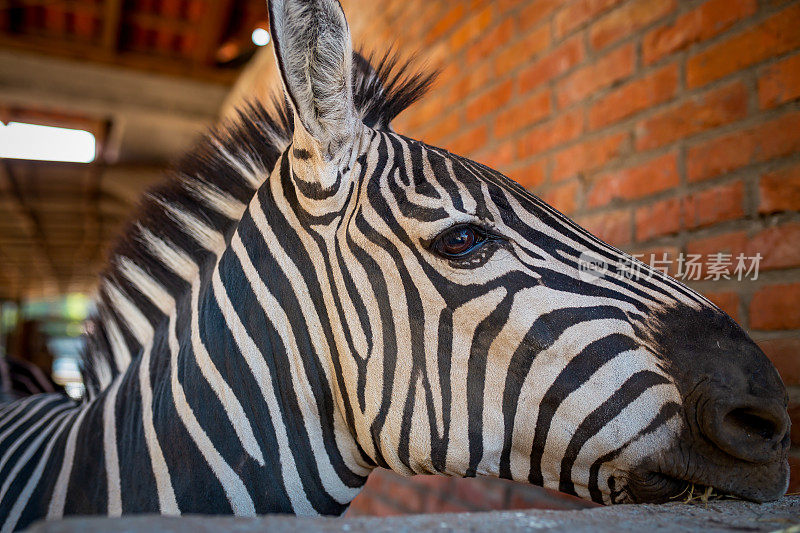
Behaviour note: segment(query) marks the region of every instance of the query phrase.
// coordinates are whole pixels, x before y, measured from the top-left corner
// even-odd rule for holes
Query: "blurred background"
[[[682,258],[700,256],[700,270],[685,278],[747,328],[777,366],[789,388],[793,429],[792,491],[800,490],[800,217],[800,1],[773,0],[342,0],[356,45],[379,53],[391,46],[442,72],[430,95],[395,121],[396,130],[498,168],[609,242],[679,275],[686,274]],[[76,360],[83,320],[91,311],[94,285],[109,246],[140,195],[209,126],[231,117],[244,100],[267,97],[278,90],[264,0],[0,0],[0,356],[31,371],[16,387],[36,379],[79,396],[81,388]],[[496,480],[456,480],[434,477],[401,478],[382,471],[373,475],[349,513],[375,515],[539,507],[576,508],[588,505],[557,493]],[[760,259],[742,280],[735,269],[738,256]]]

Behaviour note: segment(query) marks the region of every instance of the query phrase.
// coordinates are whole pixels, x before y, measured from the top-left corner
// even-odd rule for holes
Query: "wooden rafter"
[[[121,27],[122,17],[123,0],[106,0],[104,5],[102,43],[103,49],[108,53],[115,54],[118,47]]]
[[[94,262],[100,252],[103,233],[103,215],[101,207],[102,187],[102,181],[106,166],[105,150],[112,124],[107,120],[96,134],[100,150],[97,159],[87,173],[87,177],[83,189],[85,199],[84,212],[84,225],[82,233],[82,244],[75,249],[72,262],[72,278],[80,271],[83,262]]]
[[[228,85],[234,84],[239,72],[205,67],[201,65],[193,65],[177,58],[158,57],[148,54],[127,51],[119,53],[113,57],[96,47],[84,45],[80,43],[63,41],[54,46],[53,40],[42,36],[24,35],[6,35],[0,34],[0,48],[29,51],[59,57],[93,61],[98,63],[181,77],[188,77],[203,81]]]
[[[13,174],[10,166],[6,160],[0,160],[4,164],[0,165],[0,179],[4,182],[5,188],[8,192],[11,200],[10,207],[15,216],[19,220],[30,237],[30,253],[34,256],[36,265],[40,268],[43,275],[52,281],[57,283],[57,270],[53,260],[47,250],[45,235],[40,221],[33,210],[26,205],[25,200],[18,182]]]
[[[199,30],[199,42],[193,54],[194,63],[199,66],[203,66],[213,64],[214,58],[214,54],[224,36],[234,3],[234,0],[206,0],[207,9],[203,16]]]

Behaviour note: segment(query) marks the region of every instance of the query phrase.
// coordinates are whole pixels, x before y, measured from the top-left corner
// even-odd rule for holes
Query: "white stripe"
[[[208,464],[221,484],[235,515],[240,516],[256,516],[254,504],[246,487],[242,481],[215,448],[213,444],[197,420],[186,398],[184,390],[178,379],[178,360],[180,347],[175,330],[175,317],[171,316],[169,322],[169,339],[171,379],[172,392],[176,410],[187,431]]]
[[[325,338],[325,333],[318,313],[312,301],[308,286],[304,282],[303,276],[292,259],[284,250],[268,223],[260,203],[255,200],[251,203],[250,213],[265,242],[269,243],[270,251],[281,270],[285,275],[295,294],[302,313],[305,327],[308,332],[315,351],[322,360],[322,366],[327,383],[332,390],[335,386],[335,378],[330,371],[333,361],[330,347]],[[334,427],[338,447],[348,469],[360,475],[367,475],[373,470],[358,464],[358,460],[352,456],[356,451],[356,441],[342,419],[339,423],[335,418]],[[383,350],[382,329],[378,328],[374,332],[373,342],[374,350]],[[337,411],[337,417],[341,420],[341,413]]]
[[[192,283],[198,272],[197,266],[193,260],[179,248],[174,245],[163,240],[144,227],[139,228],[142,240],[154,257],[161,261],[164,266],[186,281]]]
[[[308,500],[296,466],[285,427],[272,383],[269,369],[264,359],[236,313],[219,276],[219,272],[215,269],[213,280],[214,293],[226,322],[242,355],[245,359],[257,383],[268,406],[269,414],[278,444],[278,451],[282,474],[286,491],[291,503],[293,512],[298,515],[314,516],[318,514]]]
[[[63,416],[72,414],[63,410],[59,410],[50,412],[28,429],[25,434],[18,439],[13,447],[7,450],[5,460],[18,448],[20,443],[24,442],[29,436],[38,431],[35,439],[26,444],[25,450],[20,456],[15,459],[14,465],[8,474],[0,490],[0,501],[2,501],[19,472],[26,466],[30,458],[34,455],[42,441],[48,437],[51,427]],[[39,431],[40,427],[47,422],[51,425],[43,430]]]
[[[154,428],[153,421],[152,390],[150,380],[150,356],[151,346],[147,345],[143,351],[139,369],[139,381],[142,404],[142,418],[144,433],[153,472],[155,478],[159,502],[159,508],[162,515],[180,515],[171,481],[169,470],[165,460]]]
[[[64,410],[64,407],[56,407],[56,409],[43,414],[41,418],[34,421],[32,425],[28,427],[22,435],[15,439],[13,443],[6,449],[0,463],[0,471],[2,471],[6,464],[16,451],[22,444],[27,444],[26,440],[37,433],[42,426],[54,416]],[[0,489],[0,502],[2,499],[8,489],[13,477],[9,475]],[[19,462],[23,459],[17,459],[16,467],[20,467]]]
[[[109,280],[105,280],[104,287],[108,295],[110,303],[113,305],[119,318],[124,321],[130,331],[139,343],[143,346],[151,340],[153,331],[151,325],[139,308],[132,302]]]
[[[275,206],[292,227],[298,228],[302,226],[284,192],[280,175],[280,169],[277,165],[269,184],[275,199]],[[368,430],[373,419],[359,409],[351,409],[354,422],[357,442],[364,444],[366,455],[374,457],[376,453],[374,445],[376,441]],[[322,264],[323,256],[318,245],[307,231],[298,231],[299,244],[305,249],[313,264]],[[337,305],[333,300],[331,291],[322,290],[322,295],[326,313],[332,317],[337,316],[338,312]],[[339,321],[333,320],[331,324],[331,332],[334,337],[334,345],[346,345],[347,341],[342,327],[337,325]],[[357,366],[351,358],[341,358],[343,375],[353,375],[358,371]],[[317,272],[320,287],[329,287],[334,284],[327,276],[324,268],[320,268]],[[381,397],[376,394],[373,401],[366,401],[366,409],[375,410],[380,409]],[[403,469],[402,463],[394,458],[388,457],[392,468]],[[368,364],[368,375],[375,375],[370,373],[370,369],[379,366],[377,362],[371,368]],[[356,391],[350,390],[350,398],[356,398]],[[397,301],[405,301],[405,296],[400,294]],[[402,286],[389,282],[389,288]],[[337,381],[331,380],[333,386],[338,386]],[[386,167],[383,172],[388,173],[390,168]],[[405,341],[401,338],[398,342],[401,344]],[[389,445],[387,451],[395,447]],[[380,247],[376,253],[382,253]],[[380,442],[384,443],[389,439],[384,439]],[[379,265],[387,263],[378,261]],[[398,305],[398,309],[402,309],[402,305]],[[384,431],[384,435],[392,433]],[[347,381],[343,386],[348,387]],[[382,346],[375,349],[382,350]]]
[[[598,458],[619,448],[622,444],[634,439],[638,433],[646,428],[659,414],[664,402],[664,397],[673,394],[674,386],[670,384],[661,384],[648,389],[640,396],[626,406],[616,417],[607,421],[599,431],[585,442],[581,449],[577,453],[571,473],[571,477],[576,486],[576,492],[586,499],[592,499],[587,488],[590,478],[590,472],[588,468],[575,468],[575,465],[590,465]],[[605,476],[597,479],[599,484],[603,483],[609,477]],[[668,427],[667,421],[663,424]]]
[[[69,413],[63,413],[60,417],[55,420],[56,424],[61,419],[61,424],[49,441],[36,467],[29,477],[28,481],[15,502],[2,528],[2,532],[11,531],[15,529],[21,515],[27,505],[34,490],[38,484],[45,467],[46,467],[55,444],[69,421]]]
[[[280,336],[286,350],[286,355],[289,362],[293,386],[293,391],[301,411],[301,418],[295,422],[305,427],[311,443],[323,443],[324,439],[322,434],[321,421],[313,392],[306,376],[301,354],[289,319],[278,301],[263,282],[251,261],[238,232],[232,239],[232,249],[240,261],[244,272],[263,311]],[[323,447],[312,446],[312,451],[318,471],[327,491],[339,504],[350,503],[360,491],[360,487],[354,488],[345,485],[332,466]]]
[[[513,480],[527,480],[531,467],[530,458],[535,432],[535,425],[543,397],[573,358],[582,352],[589,344],[612,333],[634,334],[629,322],[612,318],[602,318],[576,323],[565,329],[551,345],[536,355],[524,379],[517,405],[513,429],[514,448],[510,466]],[[558,301],[547,301],[556,298],[559,291],[528,289],[526,292],[532,307],[531,313],[535,316],[542,316]],[[560,458],[547,457],[542,455],[542,472],[546,486],[558,486],[559,478],[549,477],[545,462],[556,460],[560,463]]]
[[[214,185],[200,178],[189,178],[182,185],[194,196],[210,208],[232,220],[240,220],[246,209],[246,205],[220,189]]]
[[[226,243],[222,234],[210,227],[192,214],[177,206],[167,202],[158,201],[184,231],[207,250],[216,253],[218,256],[226,247]]]
[[[547,433],[543,452],[542,469],[551,472],[554,478],[561,479],[561,460],[550,461],[546,458],[563,458],[575,432],[575,431],[586,418],[616,392],[631,377],[638,372],[646,370],[654,371],[657,367],[651,354],[645,350],[630,350],[618,354],[595,369],[593,374],[576,389],[569,394],[556,409],[553,415],[553,421]],[[632,416],[627,420],[628,424],[642,428],[647,427],[640,424],[641,420]],[[656,413],[661,409],[661,403],[650,404],[649,412]],[[594,457],[601,457],[602,452]]]
[[[256,167],[249,158],[245,157],[244,158],[249,168],[245,168],[239,160],[228,152],[220,142],[216,139],[212,139],[219,153],[230,165],[234,167],[253,189],[258,189],[266,178],[266,170]]]
[[[221,375],[210,356],[201,338],[199,322],[199,293],[200,289],[199,270],[196,264],[184,254],[177,251],[155,235],[151,234],[147,236],[149,247],[157,257],[167,265],[176,267],[175,273],[191,284],[191,340],[196,362],[203,376],[223,406],[226,414],[243,447],[250,456],[262,467],[265,463],[261,449],[256,439],[250,422],[241,404],[230,386]],[[175,301],[169,296],[172,309]]]
[[[130,365],[131,359],[131,355],[127,345],[117,324],[111,313],[106,313],[103,321],[105,326],[107,337],[109,341],[116,366],[121,373]]]
[[[0,444],[4,444],[6,440],[14,430],[37,413],[46,405],[53,402],[57,397],[52,396],[41,402],[41,397],[37,396],[32,396],[11,404],[13,406],[17,406],[13,410],[3,414],[3,420],[11,422],[0,434]],[[37,402],[38,400],[40,403],[17,418],[21,412],[31,404]]]
[[[473,339],[477,333],[477,327],[501,303],[507,292],[504,287],[498,287],[476,298],[469,300],[453,311],[452,324],[466,324],[469,329],[461,332],[458,336],[454,335],[452,350],[449,364],[451,393],[450,417],[451,421],[462,421],[462,423],[451,423],[450,433],[446,452],[445,473],[452,475],[462,476],[467,472],[469,465],[469,429],[468,424],[469,416],[465,396],[469,390],[468,371]]]
[[[118,260],[118,268],[121,274],[126,277],[129,281],[165,315],[169,315],[173,306],[168,303],[174,301],[170,293],[141,268],[126,257],[120,257]]]
[[[121,383],[121,379],[117,379],[110,388],[104,400],[103,417],[104,431],[103,435],[105,466],[107,477],[107,484],[108,504],[107,511],[109,516],[118,517],[122,515],[121,486],[117,443],[115,406],[118,391]]]
[[[52,498],[48,509],[47,520],[53,520],[62,517],[74,461],[77,436],[84,418],[89,411],[88,406],[84,406],[74,421],[69,433],[64,451],[64,456],[62,460],[62,466],[52,493]]]

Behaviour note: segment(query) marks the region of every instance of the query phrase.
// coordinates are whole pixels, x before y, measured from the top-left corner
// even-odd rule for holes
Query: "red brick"
[[[762,257],[759,266],[760,270],[767,270],[800,267],[800,223],[794,222],[768,228],[754,235],[748,244],[745,256],[754,257],[758,252]]]
[[[626,84],[603,97],[593,104],[589,112],[589,123],[590,129],[596,129],[608,125],[669,100],[675,96],[678,84],[678,71],[677,64],[671,64],[653,72],[641,78]]]
[[[617,133],[582,142],[559,152],[554,156],[553,181],[560,181],[577,175],[583,172],[595,170],[601,167],[611,160],[621,155],[628,145],[629,134],[625,133]]]
[[[747,246],[747,235],[743,232],[739,231],[715,236],[692,240],[687,243],[687,253],[692,254],[698,254],[706,257],[713,254],[722,253],[730,254],[734,257],[741,253],[745,253]]]
[[[757,0],[709,0],[693,10],[678,17],[673,24],[660,27],[648,33],[643,40],[642,50],[645,63],[649,64],[669,54],[686,48],[692,44],[706,40],[721,33],[737,22],[754,14],[757,8]]]
[[[504,20],[493,29],[489,31],[479,40],[467,50],[467,57],[468,63],[473,64],[483,60],[507,44],[514,35],[513,27],[515,23],[513,19],[509,18]]]
[[[579,183],[575,181],[570,182],[554,186],[541,194],[541,198],[551,206],[568,215],[575,212],[577,204],[577,196],[579,188]]]
[[[683,203],[684,223],[687,228],[697,228],[711,225],[728,220],[733,220],[743,217],[744,185],[738,181],[734,183],[716,187],[695,193],[685,198]]]
[[[425,513],[462,513],[472,510],[467,506],[462,503],[454,501],[448,498],[444,498],[438,495],[432,495],[434,494],[428,496],[426,504]]]
[[[462,124],[460,118],[460,114],[457,110],[452,112],[442,115],[431,121],[428,127],[420,130],[419,138],[433,145],[438,145],[442,144],[444,140],[462,129]]]
[[[468,16],[468,18],[454,31],[450,37],[449,42],[451,49],[460,49],[482,36],[487,27],[492,23],[492,7],[488,6]]]
[[[790,435],[791,443],[795,446],[800,446],[800,403],[790,403],[789,407],[787,411],[789,415],[792,425],[790,431]],[[796,469],[793,473],[793,475],[800,474],[800,469]]]
[[[745,232],[734,232],[715,236],[692,240],[687,243],[686,252],[688,254],[701,256],[699,263],[701,268],[697,271],[693,271],[691,275],[698,275],[692,279],[701,279],[707,274],[706,267],[711,256],[719,253],[730,254],[731,258],[731,265],[730,270],[732,274],[736,266],[736,259],[740,253],[747,256],[746,252],[748,241]]]
[[[670,276],[675,276],[678,268],[678,259],[680,252],[678,248],[674,246],[656,246],[642,249],[637,249],[635,254],[636,258],[662,272],[666,271]]]
[[[468,122],[474,122],[479,120],[501,108],[510,100],[513,93],[513,81],[509,80],[500,84],[493,88],[483,93],[466,106],[466,117]]]
[[[508,141],[498,145],[491,150],[482,154],[476,159],[483,164],[500,171],[509,165],[514,162],[515,148],[513,141]]]
[[[414,106],[413,111],[402,115],[404,122],[404,127],[408,129],[414,129],[427,124],[434,120],[441,118],[442,114],[446,108],[444,95],[439,94],[432,94],[421,101]]]
[[[582,114],[578,111],[563,114],[541,125],[534,128],[519,139],[517,146],[518,157],[522,158],[545,151],[549,149],[565,143],[578,137],[582,132]]]
[[[761,108],[772,108],[778,105],[800,98],[800,54],[796,54],[777,63],[763,70],[760,74],[758,84],[759,101]]]
[[[800,329],[800,308],[797,304],[800,299],[800,283],[790,283],[792,284],[773,285],[762,288],[754,294],[750,304],[750,327],[757,330]]]
[[[652,149],[743,118],[747,115],[747,96],[745,86],[740,83],[734,83],[693,98],[678,105],[662,111],[649,118],[638,123],[636,127],[636,149],[641,150]]]
[[[464,75],[457,79],[444,95],[444,103],[446,108],[454,107],[458,106],[475,93],[480,91],[493,81],[493,66],[491,62],[487,62],[467,71]]]
[[[800,211],[800,163],[764,175],[759,181],[759,213],[773,213],[783,211]]]
[[[521,65],[526,64],[540,53],[547,49],[550,43],[550,27],[545,25],[526,33],[521,40],[503,49],[492,61],[494,68],[494,72],[496,76],[502,76],[514,70]]]
[[[460,155],[467,156],[480,148],[486,144],[488,136],[487,126],[483,125],[468,130],[458,136],[458,137],[448,144],[447,148],[452,152]]]
[[[558,83],[556,94],[559,107],[563,107],[583,99],[598,90],[608,86],[630,75],[634,70],[635,54],[633,44],[628,44],[613,51],[569,75]]]
[[[413,481],[401,478],[396,476],[386,480],[387,482],[379,493],[383,496],[384,501],[397,503],[397,506],[407,512],[418,513],[423,511],[425,506],[424,493]]]
[[[348,509],[347,514],[348,517],[365,516],[369,516],[370,514],[369,506],[371,498],[366,492],[362,492],[352,501]]]
[[[721,309],[736,321],[740,321],[740,314],[739,307],[740,301],[739,294],[735,292],[707,292],[703,294],[713,303]]]
[[[631,242],[632,233],[631,212],[626,209],[586,216],[581,217],[577,219],[578,223],[590,232],[602,240],[616,246],[622,246]]]
[[[619,7],[601,18],[590,27],[589,34],[591,45],[596,49],[600,49],[631,35],[638,30],[645,27],[673,11],[676,6],[676,0],[634,0]]]
[[[496,119],[494,132],[497,137],[501,138],[525,128],[542,120],[550,115],[552,106],[551,104],[552,96],[550,90],[543,90],[526,97],[520,102],[513,105],[499,114]]]
[[[420,475],[413,478],[413,483],[418,486],[427,488],[432,491],[445,492],[450,492],[454,479],[452,478],[436,475]],[[399,475],[389,472],[388,475],[394,476]]]
[[[786,338],[763,340],[758,342],[759,345],[775,366],[783,379],[785,385],[790,386],[800,386],[800,338],[794,337],[792,338]],[[797,424],[799,430],[800,424]]]
[[[800,10],[800,4],[795,3],[757,25],[719,42],[689,58],[686,68],[687,83],[690,88],[701,86],[772,57],[785,53],[800,47]]]
[[[559,7],[563,4],[563,0],[540,0],[533,2],[528,2],[526,6],[516,15],[519,24],[520,30],[524,31],[543,21],[547,18]]]
[[[565,494],[557,491],[519,483],[512,483],[510,488],[508,509],[543,509],[566,510],[573,510],[590,508],[599,506],[598,504],[581,499],[577,497]]]
[[[484,510],[496,510],[505,508],[505,497],[507,490],[507,483],[501,482],[497,480],[472,478],[455,478],[450,495],[459,501],[470,505],[471,510],[481,509]]]
[[[556,14],[555,19],[556,36],[560,38],[577,29],[592,20],[596,18],[604,12],[621,2],[621,0],[579,0],[568,5]]]
[[[565,73],[584,60],[585,53],[583,43],[580,35],[569,39],[555,49],[525,68],[519,73],[520,87],[521,92],[525,93]]]
[[[763,162],[778,157],[782,157],[800,151],[800,113],[796,112],[757,126],[727,134],[699,144],[688,150],[687,157],[687,174],[689,181],[697,181],[714,177],[746,165]]]
[[[512,172],[511,171],[512,178],[521,185],[527,188],[533,188],[542,184],[546,178],[546,168],[544,159],[541,159]]]
[[[635,213],[635,222],[636,240],[640,242],[666,235],[674,234],[679,232],[681,228],[681,201],[677,198],[671,198],[666,200],[660,201],[644,207],[638,208]]]
[[[790,470],[790,479],[789,484],[787,490],[787,494],[795,494],[800,491],[800,457],[797,457],[790,455],[788,459]]]
[[[592,187],[588,195],[588,207],[597,207],[606,205],[616,200],[629,200],[643,197],[663,191],[678,185],[679,179],[676,154],[671,153],[650,160],[639,165],[620,170],[603,173],[594,178]]]
[[[442,17],[435,24],[426,34],[426,43],[429,45],[447,33],[461,21],[465,14],[465,4],[462,2],[456,2],[451,5],[451,9]]]
[[[393,502],[388,502],[380,498],[370,498],[368,503],[369,515],[385,517],[390,516],[397,516],[406,514],[403,509]]]

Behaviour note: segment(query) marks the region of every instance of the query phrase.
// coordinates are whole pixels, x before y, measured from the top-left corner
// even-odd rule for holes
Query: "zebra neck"
[[[342,514],[363,485],[369,471],[337,407],[329,373],[308,330],[295,327],[303,321],[301,306],[278,265],[277,241],[268,243],[258,225],[265,210],[250,207],[213,269],[200,275],[185,298],[176,302],[167,320],[154,333],[152,346],[146,348],[118,386],[108,391],[108,397],[123,395],[127,401],[113,400],[116,433],[127,438],[117,439],[116,454],[127,461],[118,463],[121,506],[127,513],[126,496],[138,490],[125,482],[140,483],[147,476],[152,498],[136,504],[134,512],[176,513],[232,513],[248,516],[255,513]],[[128,438],[132,424],[137,427],[134,438]]]
[[[247,212],[229,246],[207,274],[202,272],[185,297],[173,302],[169,315],[153,330],[152,339],[123,375],[92,401],[70,412],[52,431],[58,431],[38,485],[43,488],[26,505],[26,514],[36,518],[81,514],[109,514],[113,516],[132,513],[253,515],[279,512],[306,515],[343,513],[362,487],[370,470],[339,411],[331,383],[335,380],[319,355],[321,348],[308,329],[296,327],[308,311],[292,293],[296,290],[278,267],[279,243],[267,244],[256,222],[265,211]]]
[[[110,447],[106,462],[119,485],[108,492],[120,495],[115,506],[127,512],[264,514],[278,512],[305,515],[343,513],[365,482],[368,470],[359,466],[353,457],[355,446],[334,406],[333,394],[318,359],[303,351],[310,343],[306,333],[294,332],[278,288],[264,270],[264,261],[253,262],[258,255],[245,249],[238,230],[208,278],[197,283],[186,298],[177,302],[167,321],[154,333],[154,340],[119,384],[107,391],[108,402],[113,402],[115,445]],[[146,499],[139,496],[141,484],[148,486]]]

